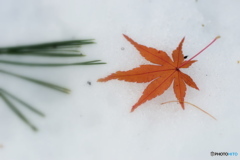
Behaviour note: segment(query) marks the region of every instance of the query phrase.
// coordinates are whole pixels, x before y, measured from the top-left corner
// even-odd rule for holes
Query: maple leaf
[[[172,53],[172,59],[168,56],[166,52],[142,45],[137,43],[127,36],[123,35],[140,53],[144,58],[154,64],[145,65],[141,65],[138,67],[128,71],[118,71],[104,78],[99,79],[98,82],[105,82],[114,79],[123,80],[129,82],[133,82],[142,83],[151,82],[146,88],[137,103],[132,106],[131,112],[135,110],[139,106],[147,101],[152,99],[164,93],[164,91],[168,89],[173,82],[173,87],[175,95],[182,107],[184,110],[184,98],[186,94],[186,89],[187,91],[186,85],[199,90],[197,86],[190,76],[184,73],[179,69],[183,68],[187,68],[191,66],[197,60],[191,60],[194,58],[213,43],[218,37],[215,38],[210,44],[200,51],[200,52],[190,59],[184,62],[184,56],[182,52],[182,46],[185,38],[183,38],[176,49]]]

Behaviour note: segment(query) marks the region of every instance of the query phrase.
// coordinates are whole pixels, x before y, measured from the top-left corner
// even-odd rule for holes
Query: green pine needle
[[[66,41],[54,42],[38,44],[30,45],[17,46],[9,47],[4,47],[0,48],[0,52],[8,52],[25,51],[29,50],[44,49],[55,49],[60,47],[63,48],[67,48],[71,46],[71,48],[74,47],[89,44],[94,44],[93,39],[87,39],[85,40],[74,40]]]
[[[54,57],[52,58],[57,57],[64,57],[62,58],[69,57],[83,57],[87,55],[80,54],[76,54],[70,53],[72,54],[64,53],[43,53],[39,51],[37,52],[32,52],[26,53],[28,52],[18,53],[7,53],[7,55],[12,55],[17,56],[15,55],[20,56],[35,56],[50,57]]]
[[[4,47],[0,48],[0,56],[1,54],[10,55],[20,55],[27,56],[25,55],[37,56],[56,57],[80,57],[85,55],[80,54],[76,54],[79,53],[78,48],[82,45],[92,44],[96,43],[92,40],[94,39],[87,39],[85,40],[74,40],[57,42],[53,42],[40,44],[30,45],[17,46],[9,47]]]
[[[75,40],[55,42],[45,43],[40,44],[28,45],[8,47],[4,47],[0,48],[0,55],[21,56],[40,56],[48,58],[57,58],[55,57],[68,58],[82,57],[86,55],[81,54],[78,49],[83,45],[94,44],[93,39],[86,39],[84,40]],[[37,131],[37,129],[15,106],[11,101],[15,101],[28,109],[38,115],[43,117],[45,115],[27,103],[23,101],[14,95],[10,93],[5,90],[0,88],[0,96],[14,113],[29,126],[35,131]],[[85,65],[92,65],[107,64],[99,60],[87,61],[83,62],[71,63],[45,63],[23,62],[3,60],[0,60],[0,64],[4,64],[21,66],[38,67],[62,67],[66,66]],[[66,88],[50,83],[36,79],[28,77],[18,74],[3,70],[0,69],[0,73],[6,74],[11,76],[25,80],[29,82],[33,83],[55,90],[65,93],[70,93],[70,90]]]
[[[2,73],[13,76],[19,78],[26,80],[33,83],[47,87],[52,89],[57,90],[64,93],[70,93],[70,90],[66,88],[50,83],[43,81],[42,81],[35,79],[24,76],[10,72],[2,70],[0,70],[0,73]]]
[[[19,98],[3,89],[0,88],[0,93],[1,91],[3,95],[4,94],[8,96],[14,100],[21,104],[28,109],[34,113],[40,116],[45,117],[45,115],[40,111],[35,108],[22,100],[19,99]]]
[[[37,131],[38,130],[37,127],[36,127],[24,116],[20,110],[18,110],[15,106],[4,94],[0,93],[0,95],[3,100],[12,111],[24,122],[34,131]]]
[[[81,65],[92,65],[103,64],[107,64],[103,62],[98,62],[101,60],[88,61],[84,62],[72,63],[30,63],[20,62],[12,61],[0,60],[0,63],[8,64],[13,65],[28,66],[49,67],[57,67],[66,66]],[[99,63],[96,63],[97,62]]]

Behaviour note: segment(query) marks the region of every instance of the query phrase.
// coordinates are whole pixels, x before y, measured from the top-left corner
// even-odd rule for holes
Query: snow
[[[240,65],[236,62],[240,60],[239,51],[240,27],[239,14],[240,0],[187,0],[183,1],[173,0],[124,0],[120,1],[112,0],[90,0],[86,1],[80,0],[44,0],[40,1],[28,0],[1,0],[0,5],[0,36],[0,46],[27,44],[60,40],[94,38],[97,43],[92,45],[82,47],[80,51],[88,56],[84,58],[66,59],[65,62],[92,60],[99,59],[107,63],[106,65],[92,66],[78,66],[62,68],[30,68],[5,65],[1,64],[1,68],[66,86],[73,91],[69,96],[20,80],[1,74],[0,88],[4,88],[18,95],[44,112],[48,116],[44,118],[36,116],[22,108],[23,111],[40,130],[36,133],[32,131],[13,114],[1,100],[0,115],[0,160],[129,160],[154,160],[165,159],[169,160],[236,159],[240,156],[216,157],[211,157],[209,152],[236,152],[240,155],[239,96]],[[142,58],[136,49],[121,35],[125,34],[141,44],[163,50],[170,54],[176,48],[182,37],[186,38],[183,47],[184,54],[190,58],[203,48],[217,36],[222,36],[213,45],[196,58],[197,62],[184,72],[190,75],[198,85],[200,92],[188,87],[187,94],[185,100],[198,106],[215,116],[217,121],[212,119],[192,106],[187,105],[183,111],[178,103],[172,103],[161,105],[161,103],[172,100],[176,100],[172,87],[162,95],[143,104],[132,113],[129,112],[133,104],[138,100],[147,84],[139,84],[113,80],[106,83],[100,83],[96,80],[119,70],[128,70],[143,64],[151,63]],[[17,60],[42,61],[34,56],[29,58],[1,56],[9,60]],[[88,85],[89,80],[92,84]]]

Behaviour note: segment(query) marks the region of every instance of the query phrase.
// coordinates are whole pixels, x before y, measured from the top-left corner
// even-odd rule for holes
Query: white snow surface
[[[40,0],[0,0],[0,47],[63,40],[95,38],[96,44],[84,46],[80,49],[82,53],[88,55],[83,58],[72,58],[53,60],[57,62],[74,62],[100,59],[108,64],[95,66],[78,66],[58,68],[20,67],[1,64],[1,69],[5,69],[68,87],[72,90],[71,94],[67,95],[1,74],[0,87],[14,93],[23,99],[35,106],[46,114],[45,118],[38,117],[22,107],[18,106],[40,130],[34,133],[0,100],[0,160],[158,160],[162,159],[167,160],[239,159],[239,156],[211,156],[210,152],[240,152],[240,93],[240,66],[237,62],[240,58],[240,9],[240,0],[234,0],[98,0]],[[104,83],[97,82],[97,80],[119,70],[125,71],[136,67],[142,64],[149,64],[129,42],[121,34],[126,34],[138,43],[165,51],[170,55],[184,36],[183,53],[190,58],[203,48],[217,36],[222,37],[195,59],[199,61],[183,71],[191,76],[199,87],[200,91],[188,87],[185,100],[200,107],[216,117],[217,121],[188,104],[183,111],[178,103],[160,104],[167,101],[176,100],[172,86],[162,95],[139,106],[134,112],[130,114],[130,109],[138,100],[148,83],[132,83],[114,80]],[[38,57],[13,57],[1,55],[1,59],[41,62],[46,59]],[[87,85],[89,80],[93,85]],[[48,62],[53,61],[49,57]]]

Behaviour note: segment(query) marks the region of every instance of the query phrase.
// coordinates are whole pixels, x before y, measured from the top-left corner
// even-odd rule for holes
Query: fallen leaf
[[[140,83],[151,82],[143,92],[142,96],[140,98],[137,103],[132,106],[131,112],[135,110],[139,106],[147,101],[159,96],[164,93],[164,91],[168,89],[173,82],[173,87],[175,95],[182,107],[184,110],[184,98],[186,94],[186,89],[187,91],[186,85],[199,90],[197,86],[190,76],[179,70],[182,68],[187,68],[197,61],[192,59],[198,55],[213,43],[218,37],[215,38],[210,44],[200,51],[200,52],[190,59],[184,62],[184,56],[182,52],[182,46],[185,38],[183,38],[176,49],[172,53],[172,59],[168,56],[166,52],[142,45],[137,43],[127,36],[123,35],[140,53],[145,59],[155,64],[155,65],[151,64],[147,65],[141,65],[138,67],[128,71],[118,71],[104,78],[99,79],[98,82],[105,82],[114,79],[123,80],[129,82],[135,82]]]

